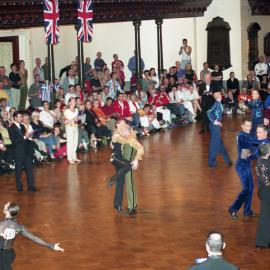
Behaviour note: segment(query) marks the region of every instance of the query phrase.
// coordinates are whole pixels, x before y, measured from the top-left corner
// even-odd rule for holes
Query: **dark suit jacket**
[[[214,258],[209,258],[204,262],[196,265],[190,268],[189,270],[238,270],[240,269],[236,266],[227,262],[226,260],[221,257],[220,258],[212,259]]]
[[[27,155],[32,155],[33,151],[33,149],[31,146],[31,142],[27,140],[24,139],[24,135],[26,132],[25,128],[22,124],[20,125],[21,129],[20,129],[13,123],[9,128],[8,130],[9,134],[12,144],[14,156],[16,158],[23,157]]]

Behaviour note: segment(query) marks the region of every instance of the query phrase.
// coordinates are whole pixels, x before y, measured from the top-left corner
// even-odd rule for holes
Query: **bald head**
[[[206,241],[206,246],[209,254],[209,250],[211,252],[216,252],[216,253],[220,252],[224,249],[225,245],[223,237],[223,235],[217,232],[210,232]]]

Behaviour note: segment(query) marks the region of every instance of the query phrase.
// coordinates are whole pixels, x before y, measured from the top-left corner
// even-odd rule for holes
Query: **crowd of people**
[[[85,58],[84,69],[84,79],[83,88],[78,82],[78,58],[59,72],[59,78],[49,83],[49,70],[47,57],[43,65],[40,58],[36,58],[33,71],[34,82],[28,87],[28,72],[22,59],[19,63],[11,63],[11,72],[7,76],[5,67],[0,66],[0,103],[1,117],[0,121],[1,147],[1,171],[14,169],[14,163],[12,143],[8,131],[14,121],[13,114],[18,111],[22,113],[22,123],[26,129],[27,139],[31,138],[35,162],[59,160],[66,157],[70,165],[80,162],[76,155],[78,151],[86,151],[108,145],[117,121],[123,119],[133,127],[139,137],[147,136],[152,132],[190,124],[202,119],[202,132],[208,129],[209,122],[205,113],[210,107],[211,91],[222,90],[222,102],[225,108],[224,113],[230,114],[235,113],[243,114],[249,110],[246,101],[251,99],[251,89],[259,89],[261,99],[266,100],[265,105],[269,106],[267,99],[269,84],[269,69],[264,57],[260,57],[259,61],[254,70],[249,72],[247,78],[241,86],[233,71],[230,73],[230,77],[225,84],[221,67],[217,64],[210,70],[207,62],[203,63],[203,68],[198,77],[192,67],[190,55],[192,50],[185,39],[180,49],[181,61],[176,61],[174,66],[162,72],[161,76],[157,76],[155,68],[145,69],[145,64],[142,58],[140,63],[143,70],[142,78],[138,79],[136,72],[136,66],[135,55],[128,61],[128,67],[132,75],[130,79],[130,87],[126,85],[123,61],[119,59],[118,55],[114,53],[112,62],[109,66],[102,58],[102,53],[98,51],[92,66],[90,57]]]

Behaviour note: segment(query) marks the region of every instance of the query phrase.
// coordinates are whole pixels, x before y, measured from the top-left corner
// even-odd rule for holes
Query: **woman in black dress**
[[[256,242],[256,246],[259,247],[265,248],[269,247],[270,243],[270,158],[269,160],[270,152],[270,144],[268,143],[266,144],[261,144],[259,147],[260,158],[257,161],[257,166],[256,168],[259,179],[258,195],[261,201],[261,206],[259,220],[257,229]]]

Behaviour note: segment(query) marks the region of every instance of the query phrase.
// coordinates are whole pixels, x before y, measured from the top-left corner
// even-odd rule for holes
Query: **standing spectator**
[[[48,81],[49,79],[49,68],[48,61],[48,57],[46,57],[45,59],[45,63],[40,67],[43,69],[44,75],[44,81]]]
[[[94,67],[97,72],[103,71],[104,66],[106,66],[106,65],[105,61],[101,58],[102,56],[102,54],[99,50],[96,55],[97,57],[94,62]]]
[[[230,77],[227,81],[227,91],[231,91],[233,94],[234,102],[237,102],[238,94],[239,96],[240,92],[239,82],[237,78],[235,78],[235,73],[233,72],[230,73]]]
[[[192,50],[191,46],[188,45],[188,43],[187,39],[183,39],[182,41],[182,45],[180,49],[179,54],[181,57],[181,69],[185,70],[187,64],[191,64],[191,56]]]
[[[208,254],[208,258],[204,259],[198,259],[198,264],[188,269],[191,270],[236,270],[240,269],[236,266],[227,262],[222,256],[222,252],[225,248],[226,246],[223,235],[217,232],[212,232],[208,234],[205,246],[206,246],[206,250]]]
[[[121,67],[119,68],[124,69],[124,64],[122,60],[119,60],[118,55],[119,54],[114,54],[113,57],[114,60],[113,61],[111,64],[112,68],[112,71],[115,67],[116,69],[119,64],[120,66]]]
[[[214,70],[211,74],[212,78],[212,91],[217,92],[217,91],[221,91],[223,88],[223,74],[219,64],[215,64],[214,66]]]
[[[30,103],[33,108],[37,108],[41,106],[42,105],[41,98],[41,86],[40,77],[37,73],[34,78],[35,82],[30,86],[28,94],[30,101]]]
[[[134,51],[134,56],[132,56],[129,60],[128,64],[128,68],[131,72],[133,76],[136,72],[136,51]],[[145,64],[142,58],[140,60],[140,66],[142,71],[144,70],[145,66]]]
[[[90,57],[88,57],[85,59],[84,68],[84,72],[85,86],[88,92],[90,92],[91,86],[90,82],[91,78],[92,68],[91,61]]]
[[[45,77],[43,68],[41,66],[41,60],[40,58],[36,58],[35,61],[36,65],[34,69],[33,70],[33,77],[35,78],[36,75],[39,75],[40,79],[41,82],[45,81]]]
[[[261,82],[262,80],[262,76],[264,75],[268,75],[268,66],[265,62],[265,60],[263,56],[260,56],[259,59],[259,63],[256,64],[254,70],[256,74],[257,78],[258,77]]]
[[[205,81],[205,75],[207,74],[211,74],[211,71],[210,70],[207,62],[204,62],[203,64],[203,68],[200,73],[200,80]]]
[[[20,87],[22,84],[20,76],[18,72],[17,71],[17,67],[15,63],[14,63],[10,66],[12,71],[11,71],[9,75],[9,79],[11,83],[11,91],[13,99],[13,106],[17,108],[18,110],[20,103],[20,98],[21,94],[20,91]]]
[[[68,75],[64,80],[62,84],[62,88],[64,89],[65,93],[65,95],[68,91],[70,85],[71,85],[75,86],[74,85],[78,84],[78,78],[74,75],[74,71],[71,67],[68,71]]]
[[[110,98],[115,99],[117,95],[117,93],[123,93],[123,91],[118,81],[117,80],[117,74],[116,72],[112,72],[111,75],[111,80],[105,85],[109,87],[109,90],[108,97],[112,97]]]
[[[21,123],[22,123],[22,114],[17,112],[13,113],[14,123],[10,126],[9,130],[9,134],[12,144],[14,153],[15,165],[15,170],[16,184],[18,192],[23,192],[23,185],[21,179],[21,175],[23,167],[25,168],[27,176],[28,191],[33,192],[37,191],[35,187],[34,181],[33,168],[32,159],[33,161],[33,150],[28,141],[28,135],[24,127]]]
[[[64,113],[65,121],[66,134],[67,144],[67,157],[69,164],[75,164],[77,161],[79,164],[80,160],[77,157],[76,151],[78,146],[78,110],[79,109],[75,108],[76,103],[75,98],[74,99],[73,97],[69,99],[68,105],[68,109],[66,109]]]
[[[6,70],[4,66],[0,66],[0,80],[2,81],[6,80],[7,82],[8,85],[9,83],[9,78],[6,74]]]
[[[28,72],[26,68],[25,67],[25,62],[22,60],[20,60],[19,65],[19,73],[21,80],[21,84],[22,82],[20,89],[21,94],[20,101],[19,109],[24,110],[26,106],[27,97],[28,91],[28,87],[27,83],[28,77]]]

